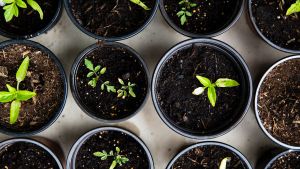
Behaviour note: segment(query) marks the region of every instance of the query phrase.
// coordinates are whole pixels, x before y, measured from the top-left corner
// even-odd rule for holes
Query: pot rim
[[[239,157],[242,162],[243,160],[244,164],[249,168],[247,169],[252,169],[252,168],[248,160],[247,159],[240,151],[233,147],[227,144],[221,142],[213,141],[205,141],[207,142],[197,143],[192,145],[184,149],[175,155],[170,162],[169,162],[167,167],[165,168],[167,169],[171,169],[172,166],[177,160],[179,158],[186,153],[191,150],[198,147],[209,146],[219,146],[227,149],[231,151]]]
[[[139,53],[138,53],[132,48],[122,43],[116,42],[104,42],[104,45],[115,47],[119,47],[123,48],[127,50],[131,53],[139,60],[142,65],[144,69],[147,81],[147,92],[145,97],[142,103],[138,109],[137,109],[128,116],[123,118],[114,120],[110,120],[104,119],[97,117],[90,112],[94,112],[91,110],[86,109],[81,102],[80,96],[77,89],[76,80],[76,76],[79,66],[79,64],[82,60],[88,54],[92,51],[100,47],[97,43],[91,45],[87,47],[82,51],[80,52],[74,61],[72,65],[70,76],[70,86],[73,97],[77,104],[81,109],[83,111],[90,117],[98,121],[105,123],[117,123],[125,121],[131,118],[137,114],[139,112],[140,112],[145,105],[148,98],[150,94],[150,79],[149,70],[144,60]]]
[[[62,164],[61,162],[51,149],[49,148],[44,144],[40,142],[33,139],[25,138],[13,138],[5,140],[1,142],[0,143],[0,149],[3,149],[1,148],[8,145],[12,145],[18,142],[22,142],[29,143],[33,144],[41,148],[49,153],[56,162],[60,169],[64,169]]]
[[[175,45],[170,49],[168,50],[157,64],[152,78],[151,89],[152,100],[156,111],[163,122],[171,129],[182,136],[187,137],[193,139],[203,140],[215,138],[224,135],[236,127],[243,119],[247,113],[251,103],[253,90],[252,81],[251,75],[248,67],[246,63],[242,57],[237,51],[227,44],[221,41],[213,39],[207,38],[201,38],[197,39],[192,39],[186,40]],[[191,133],[187,131],[183,131],[171,122],[165,117],[165,113],[161,109],[158,103],[156,95],[156,86],[158,77],[162,67],[165,63],[174,53],[183,48],[194,43],[199,43],[211,45],[217,47],[222,47],[224,51],[226,51],[231,54],[231,58],[237,62],[237,66],[241,68],[242,74],[244,74],[246,88],[247,92],[246,93],[248,97],[245,100],[245,105],[243,109],[242,107],[243,112],[237,121],[235,122],[226,129],[222,131],[215,134],[200,135]]]
[[[233,18],[231,22],[228,22],[229,24],[223,28],[216,31],[212,33],[204,34],[198,34],[189,32],[182,29],[173,22],[168,15],[165,10],[164,5],[164,0],[160,0],[159,5],[160,10],[163,17],[166,22],[172,28],[177,32],[185,36],[193,38],[205,38],[214,37],[222,34],[226,32],[238,21],[242,14],[244,10],[245,0],[241,0],[241,5],[238,11],[235,15],[236,16],[231,18]]]
[[[258,104],[258,97],[261,86],[267,76],[275,67],[284,62],[289,60],[296,59],[300,59],[300,55],[292,55],[294,56],[289,56],[279,60],[280,61],[277,61],[269,68],[268,69],[261,78],[258,85],[256,89],[254,101],[254,108],[256,119],[259,125],[259,126],[265,135],[270,139],[277,144],[281,146],[289,149],[293,149],[300,150],[300,145],[298,146],[294,146],[284,143],[280,141],[274,137],[267,131],[263,125],[263,124],[259,115]]]
[[[267,164],[264,169],[269,169],[273,163],[275,161],[282,156],[283,156],[289,153],[294,152],[300,152],[300,150],[294,150],[291,149],[284,151],[278,154],[270,160]]]
[[[125,129],[118,127],[97,127],[99,128],[95,128],[87,132],[81,136],[76,141],[72,146],[68,154],[67,159],[67,164],[66,168],[69,169],[74,169],[77,154],[79,150],[84,143],[86,141],[92,136],[97,133],[103,131],[115,131],[119,132],[124,133],[131,137],[139,143],[143,148],[147,155],[149,163],[149,169],[154,169],[154,163],[152,155],[149,149],[146,145],[143,141],[141,141],[143,140],[133,133]]]
[[[40,128],[33,131],[18,132],[16,131],[2,130],[4,129],[0,128],[0,132],[5,134],[8,135],[19,137],[24,136],[29,136],[37,134],[45,130],[51,126],[59,117],[62,113],[65,106],[68,94],[68,86],[67,77],[64,69],[62,64],[56,55],[49,49],[41,44],[38,43],[30,40],[26,40],[22,39],[23,40],[8,40],[0,43],[0,48],[3,48],[9,45],[15,44],[19,44],[26,45],[37,48],[44,52],[44,53],[48,54],[49,58],[54,62],[58,69],[61,75],[61,79],[63,84],[64,95],[62,99],[60,107],[53,113],[53,117],[49,119],[50,120],[41,127]]]

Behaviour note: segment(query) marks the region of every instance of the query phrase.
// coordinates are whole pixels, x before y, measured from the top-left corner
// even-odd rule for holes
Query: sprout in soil
[[[105,90],[106,87],[107,91],[107,92],[111,92],[116,93],[116,91],[115,86],[110,85],[110,82],[108,81],[104,81],[106,82],[102,83],[101,88],[101,90]]]
[[[192,93],[194,95],[198,95],[202,94],[205,90],[207,87],[208,91],[207,92],[208,98],[212,106],[215,107],[216,102],[217,100],[216,87],[234,87],[239,86],[239,83],[236,81],[231,79],[225,78],[219,78],[215,83],[211,83],[211,82],[208,78],[201,76],[197,75],[196,77],[199,81],[204,87],[199,87],[195,89]]]
[[[88,78],[92,78],[90,77],[94,76],[88,83],[88,85],[93,86],[91,87],[95,88],[100,77],[102,75],[106,72],[106,67],[105,67],[101,69],[101,66],[99,65],[98,64],[95,68],[92,62],[90,60],[86,59],[85,58],[85,62],[84,62],[87,69],[91,70],[90,71],[87,75]]]
[[[39,4],[34,0],[26,0],[27,3],[26,5],[26,3],[22,0],[0,0],[0,6],[3,6],[4,14],[4,15],[6,22],[8,22],[12,20],[14,16],[17,17],[19,16],[19,7],[22,8],[27,8],[27,5],[27,4],[32,7],[31,8],[39,13],[41,21],[43,18],[43,12]]]
[[[108,157],[114,157],[114,160],[113,160],[109,169],[114,169],[117,165],[118,163],[120,167],[121,166],[129,161],[129,159],[123,155],[120,155],[120,151],[121,151],[119,147],[117,147],[115,148],[116,152],[112,151],[112,150],[108,153],[104,150],[101,152],[94,152],[93,155],[97,157],[100,157],[102,161],[103,160],[107,160]]]
[[[0,91],[0,103],[7,103],[11,102],[10,113],[10,124],[14,124],[17,121],[19,114],[21,106],[21,101],[26,101],[34,97],[36,94],[37,93],[25,90],[19,90],[19,86],[21,82],[25,79],[29,65],[30,60],[28,56],[23,60],[23,61],[20,66],[16,73],[17,87],[15,88],[11,86],[8,84],[6,84],[8,91]]]
[[[118,95],[116,96],[118,97],[122,97],[124,99],[128,96],[136,97],[136,94],[134,92],[133,87],[137,85],[130,82],[129,81],[127,85],[126,86],[123,80],[119,78],[118,79],[119,83],[122,85],[121,89],[117,90]],[[129,96],[128,94],[129,92]]]
[[[181,25],[184,25],[187,21],[187,17],[191,17],[192,15],[192,14],[189,10],[192,8],[197,6],[197,4],[195,3],[193,3],[188,0],[181,0],[179,3],[179,5],[184,6],[181,9],[177,14],[178,18],[179,16],[180,18]]]
[[[145,10],[150,10],[150,8],[145,5],[141,0],[131,0],[129,1],[137,5],[138,5],[144,9]]]
[[[231,160],[231,158],[229,157],[227,157],[223,159],[220,164],[219,169],[226,169],[227,162],[230,162]]]
[[[291,5],[288,9],[286,13],[287,16],[292,14],[300,12],[300,0],[296,0],[296,2]]]

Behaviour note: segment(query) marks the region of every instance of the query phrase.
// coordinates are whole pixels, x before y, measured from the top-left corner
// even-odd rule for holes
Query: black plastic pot
[[[277,45],[271,41],[265,36],[263,34],[259,29],[256,23],[255,17],[253,15],[252,7],[251,3],[252,5],[252,0],[249,0],[248,3],[248,10],[250,19],[253,26],[258,35],[268,44],[272,47],[278,50],[285,52],[291,53],[300,54],[300,50],[293,50],[281,47]],[[279,31],[278,33],[280,33]]]
[[[41,148],[47,152],[56,162],[59,168],[60,169],[64,169],[62,162],[63,162],[63,159],[61,159],[57,156],[56,155],[52,149],[50,148],[45,144],[35,140],[26,138],[13,138],[15,139],[11,139],[1,142],[0,145],[0,153],[2,149],[7,146],[22,142],[25,143],[30,143],[35,145]],[[21,165],[20,167],[22,167]]]
[[[73,0],[64,0],[64,5],[67,13],[70,19],[76,27],[84,33],[91,37],[99,40],[108,41],[118,41],[122,40],[127,39],[136,35],[145,29],[148,25],[153,19],[156,13],[158,7],[159,1],[160,0],[156,0],[156,3],[153,9],[152,8],[152,13],[148,20],[144,23],[145,24],[133,32],[129,33],[126,35],[111,37],[106,37],[100,36],[89,31],[84,28],[77,20],[74,16],[72,11],[71,2]]]
[[[236,149],[226,144],[218,142],[201,142],[203,143],[198,143],[190,146],[186,148],[180,152],[174,157],[172,159],[169,163],[166,169],[172,169],[172,167],[174,164],[180,157],[188,152],[193,149],[198,147],[209,146],[218,146],[227,149],[239,157],[239,158],[248,169],[252,169],[251,165],[250,164],[243,154]]]
[[[83,104],[81,100],[81,96],[79,95],[76,83],[76,77],[79,67],[79,66],[82,61],[86,56],[88,54],[100,47],[99,44],[94,44],[88,47],[81,52],[78,56],[73,63],[71,70],[70,79],[70,86],[72,94],[76,102],[79,106],[86,114],[95,119],[102,122],[107,123],[118,123],[127,120],[132,117],[140,111],[143,107],[144,106],[149,94],[150,82],[149,72],[147,67],[143,59],[135,50],[124,44],[116,42],[106,42],[102,45],[116,47],[120,47],[125,49],[132,53],[132,55],[138,59],[143,66],[145,73],[146,73],[148,86],[147,87],[147,93],[142,104],[140,106],[135,112],[128,116],[127,117],[115,120],[102,119],[98,117],[97,117],[93,114],[97,114],[98,113],[94,112],[88,107]]]
[[[31,46],[39,49],[48,54],[49,57],[51,58],[58,68],[60,72],[62,81],[63,82],[64,94],[63,99],[61,105],[57,111],[53,115],[51,119],[42,127],[36,130],[25,132],[10,130],[4,128],[0,128],[0,132],[9,135],[21,137],[19,136],[25,136],[34,135],[39,133],[45,130],[53,124],[58,118],[62,112],[64,108],[67,98],[68,93],[67,78],[63,66],[59,60],[54,53],[44,46],[36,42],[28,40],[9,40],[1,43],[0,44],[0,49],[1,49],[7,46],[15,44],[19,44]]]
[[[215,138],[225,134],[237,126],[241,122],[243,118],[246,114],[250,105],[252,96],[252,81],[250,73],[248,68],[245,62],[241,56],[231,47],[223,42],[216,40],[212,39],[208,39],[202,38],[204,39],[197,39],[187,40],[180,43],[171,48],[162,58],[157,65],[153,76],[151,89],[152,99],[156,110],[158,114],[164,123],[170,128],[179,134],[183,135],[183,136],[195,139],[206,139]],[[238,117],[236,117],[223,128],[217,131],[208,134],[196,133],[178,126],[176,123],[171,120],[161,108],[158,102],[157,94],[157,90],[158,80],[161,74],[161,70],[170,58],[172,58],[173,54],[180,50],[191,46],[192,44],[207,45],[215,48],[225,53],[228,57],[236,66],[239,71],[238,73],[242,79],[242,90],[245,97],[241,99],[242,106],[239,110],[240,113]]]
[[[50,29],[54,27],[61,17],[63,6],[62,0],[56,0],[59,1],[57,9],[55,13],[55,14],[50,22],[44,27],[40,30],[34,33],[30,34],[22,35],[14,34],[8,31],[11,31],[9,30],[1,30],[0,28],[0,35],[4,36],[8,38],[15,39],[29,39],[40,35],[44,33],[48,33],[46,32],[50,30]]]
[[[88,132],[79,138],[72,147],[69,153],[67,160],[67,169],[75,169],[76,156],[77,156],[79,150],[84,143],[92,136],[97,133],[105,131],[114,131],[122,133],[124,133],[129,136],[133,138],[142,146],[147,155],[149,163],[149,168],[147,169],[154,169],[154,164],[152,156],[149,150],[143,141],[138,137],[134,134],[124,129],[119,128],[115,127],[100,127],[102,128],[97,128]]]
[[[260,127],[267,137],[269,137],[271,140],[279,145],[289,149],[295,149],[300,150],[300,148],[299,146],[295,146],[289,145],[280,141],[271,135],[264,127],[259,115],[258,104],[258,97],[261,86],[266,77],[273,69],[273,68],[286,61],[293,59],[300,59],[300,56],[298,55],[296,56],[292,56],[284,58],[278,61],[271,66],[265,73],[262,77],[257,87],[254,100],[254,107],[256,118],[257,121]]]
[[[160,0],[160,5],[159,5],[161,13],[166,21],[174,30],[183,35],[186,36],[193,38],[203,38],[214,37],[222,34],[229,30],[239,19],[241,15],[243,12],[245,0],[237,0],[240,1],[239,8],[233,9],[231,10],[235,10],[235,12],[233,16],[231,18],[224,26],[213,31],[209,33],[205,34],[197,34],[186,31],[181,28],[173,22],[166,12],[165,8],[164,7],[164,0]]]

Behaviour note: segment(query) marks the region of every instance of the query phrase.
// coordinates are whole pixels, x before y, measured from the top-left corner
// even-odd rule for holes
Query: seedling
[[[119,147],[115,147],[116,152],[112,151],[112,150],[108,153],[104,150],[101,152],[97,152],[93,153],[94,156],[99,157],[100,157],[102,161],[107,160],[108,157],[114,157],[114,160],[113,160],[109,169],[114,169],[117,165],[118,163],[120,167],[121,166],[129,161],[129,159],[123,155],[120,155],[120,151],[121,151]]]
[[[286,13],[287,16],[293,14],[293,13],[297,13],[300,12],[300,0],[296,0],[296,2],[291,5],[288,9]]]
[[[179,5],[183,6],[179,12],[178,11],[177,15],[180,19],[181,25],[184,25],[187,21],[187,17],[191,17],[192,15],[192,14],[189,10],[192,8],[197,6],[197,4],[195,3],[193,3],[188,0],[181,0],[179,3]]]
[[[111,92],[116,93],[116,91],[115,86],[110,85],[110,83],[111,82],[107,81],[103,83],[102,82],[101,89],[101,90],[105,90],[106,87],[107,91],[107,92]]]
[[[133,87],[137,85],[130,82],[129,81],[127,85],[126,86],[123,80],[119,78],[118,79],[119,83],[122,85],[121,89],[117,90],[118,95],[116,96],[118,97],[122,97],[124,99],[128,96],[136,97],[136,94],[134,92]]]
[[[22,8],[27,8],[27,5],[31,6],[31,8],[39,13],[41,21],[42,19],[43,21],[43,12],[39,4],[34,0],[26,0],[27,3],[27,4],[26,4],[23,0],[0,0],[0,5],[3,6],[4,14],[4,15],[6,22],[8,22],[12,20],[14,16],[17,17],[19,16],[19,7]]]
[[[223,159],[220,164],[219,169],[226,169],[227,162],[230,162],[231,160],[231,158],[229,157],[227,157]]]
[[[89,78],[93,77],[92,78],[88,83],[88,85],[93,86],[91,87],[95,88],[100,77],[102,75],[106,72],[106,67],[105,67],[101,69],[101,66],[99,65],[98,64],[95,68],[92,62],[90,60],[86,59],[85,58],[85,62],[84,62],[87,69],[91,70],[90,71],[87,75],[88,79]]]
[[[150,8],[145,5],[141,0],[131,0],[129,1],[137,5],[138,5],[144,9],[145,10],[150,10]]]
[[[21,82],[25,79],[29,65],[30,60],[28,56],[23,60],[23,61],[17,71],[16,76],[17,84],[17,88],[15,88],[11,86],[8,84],[6,84],[8,91],[0,91],[0,103],[7,103],[11,102],[10,113],[10,124],[14,124],[17,120],[19,115],[20,110],[22,101],[26,101],[30,99],[36,95],[36,93],[34,92],[29,91],[25,90],[19,90],[19,86]]]
[[[216,87],[235,87],[241,85],[236,81],[231,79],[225,78],[219,78],[215,83],[211,83],[211,82],[208,78],[201,76],[197,75],[196,77],[199,81],[204,87],[199,87],[195,89],[192,93],[194,95],[199,95],[203,93],[207,88],[208,90],[207,92],[208,98],[212,106],[215,107],[216,102],[217,100]]]

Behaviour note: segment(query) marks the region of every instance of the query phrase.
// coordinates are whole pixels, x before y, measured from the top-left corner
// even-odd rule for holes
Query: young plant
[[[113,160],[109,169],[114,169],[117,165],[118,163],[120,167],[121,166],[129,161],[129,159],[123,155],[120,155],[120,149],[121,148],[117,147],[115,148],[116,152],[112,151],[112,150],[108,153],[104,150],[101,152],[97,152],[93,153],[94,156],[102,158],[100,159],[103,160],[107,160],[108,157],[114,157],[114,160]]]
[[[84,63],[87,69],[91,70],[90,71],[87,75],[88,79],[89,78],[93,77],[92,78],[88,83],[88,85],[93,86],[91,87],[95,88],[100,77],[102,75],[106,72],[106,67],[105,67],[101,69],[101,66],[99,65],[98,64],[95,68],[92,62],[90,60],[86,59],[83,61],[85,61]]]
[[[17,17],[19,16],[19,7],[22,8],[27,8],[27,5],[27,4],[32,7],[31,8],[39,13],[41,21],[43,18],[43,12],[41,8],[38,3],[34,0],[26,0],[27,3],[26,5],[26,3],[22,0],[0,0],[0,3],[2,7],[3,5],[4,15],[6,22],[8,22],[12,20],[14,16]]]
[[[145,10],[150,10],[150,8],[145,5],[141,0],[131,0],[129,1],[137,5],[138,5],[144,9]]]
[[[215,83],[211,83],[211,82],[208,78],[201,76],[197,75],[196,77],[199,81],[204,87],[199,87],[195,89],[192,93],[194,95],[199,95],[203,93],[206,89],[208,90],[207,93],[208,98],[212,106],[215,107],[216,102],[217,100],[216,87],[234,87],[239,86],[239,83],[236,81],[231,79],[225,78],[219,78]]]
[[[223,159],[220,164],[219,169],[226,169],[227,163],[227,162],[231,161],[231,158],[229,157],[227,157]]]
[[[115,86],[110,85],[110,83],[111,82],[107,81],[103,83],[102,82],[101,89],[101,90],[105,90],[106,87],[107,91],[107,92],[111,92],[116,93],[116,91]]]
[[[180,19],[181,25],[184,25],[187,21],[187,17],[191,17],[192,15],[192,14],[189,10],[192,8],[197,6],[197,4],[195,3],[193,3],[188,0],[181,0],[179,3],[179,5],[183,6],[179,12],[178,11],[177,15]]]
[[[127,85],[126,86],[123,80],[119,78],[118,79],[119,83],[122,85],[121,89],[117,90],[118,95],[116,96],[118,97],[122,97],[124,99],[128,96],[136,97],[136,94],[134,92],[133,87],[137,85],[130,82],[129,81]]]
[[[293,14],[293,13],[297,13],[300,12],[300,0],[296,0],[296,2],[291,5],[288,9],[286,13],[287,16]]]
[[[11,86],[8,84],[6,84],[8,91],[0,91],[0,103],[7,103],[11,102],[10,113],[10,124],[14,124],[17,120],[19,115],[20,110],[22,101],[26,101],[30,99],[36,95],[36,93],[34,92],[29,91],[25,90],[19,90],[19,86],[21,82],[25,79],[29,65],[30,60],[28,56],[23,60],[23,61],[20,66],[16,73],[17,87],[15,88]]]

